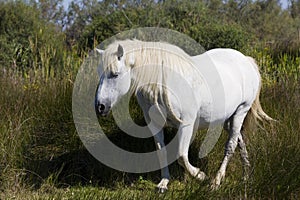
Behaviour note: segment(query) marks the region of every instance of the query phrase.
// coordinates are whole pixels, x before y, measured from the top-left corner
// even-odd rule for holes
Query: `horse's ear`
[[[134,66],[135,64],[135,58],[134,54],[131,54],[129,58],[129,64],[130,66]]]
[[[119,43],[117,54],[118,59],[121,60],[119,59],[123,56],[124,52],[123,48]]]
[[[104,52],[104,50],[96,48],[96,50],[101,56]]]

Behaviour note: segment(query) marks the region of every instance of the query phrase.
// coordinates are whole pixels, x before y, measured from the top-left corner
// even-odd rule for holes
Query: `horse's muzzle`
[[[107,106],[98,102],[97,104],[96,102],[95,108],[97,116],[106,117],[108,115],[111,108],[110,106]]]

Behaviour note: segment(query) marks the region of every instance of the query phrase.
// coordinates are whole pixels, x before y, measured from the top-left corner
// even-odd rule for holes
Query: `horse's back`
[[[260,76],[257,67],[253,58],[246,56],[240,52],[232,49],[224,49],[220,48],[216,49],[210,50],[205,53],[201,59],[209,59],[213,66],[198,66],[201,67],[213,67],[217,70],[218,74],[222,81],[222,84],[226,92],[227,91],[231,91],[235,88],[239,90],[244,96],[244,98],[248,98],[244,95],[248,94],[255,97],[258,88],[260,83]]]
[[[217,99],[219,105],[223,100],[225,103],[225,113],[221,110],[216,112],[216,118],[222,119],[231,116],[235,111],[239,105],[244,104],[252,104],[257,94],[260,82],[260,78],[257,69],[248,57],[237,51],[232,49],[213,49],[193,58],[201,72],[205,74],[202,76],[207,78],[207,82],[216,82],[212,86],[208,86],[212,93],[216,93],[216,91],[220,91],[219,99]],[[222,117],[222,113],[225,115]],[[213,72],[212,67],[214,70]]]

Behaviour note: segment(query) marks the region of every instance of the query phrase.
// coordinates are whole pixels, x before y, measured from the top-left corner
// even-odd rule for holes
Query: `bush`
[[[0,27],[0,53],[1,67],[11,68],[15,68],[26,73],[30,69],[37,70],[42,68],[45,79],[56,74],[63,71],[64,66],[62,61],[64,58],[64,35],[52,24],[50,24],[41,19],[39,10],[21,1],[9,2],[0,2],[0,16],[1,20]]]
[[[238,50],[243,50],[248,47],[248,45],[250,41],[250,37],[242,28],[237,25],[231,24],[225,25],[227,24],[211,24],[207,25],[203,24],[199,24],[194,27],[191,28],[192,32],[190,33],[191,37],[192,37],[198,42],[207,50],[215,48],[230,48]]]

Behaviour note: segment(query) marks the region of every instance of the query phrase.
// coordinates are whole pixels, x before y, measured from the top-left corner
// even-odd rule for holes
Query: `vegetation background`
[[[68,8],[64,8],[62,0],[38,0],[14,1],[2,0],[0,4],[0,199],[7,199],[201,199],[230,198],[273,199],[300,199],[300,193],[300,71],[300,0],[289,0],[289,6],[284,10],[276,0],[114,0],[73,0]],[[143,174],[132,174],[116,171],[101,164],[86,151],[77,134],[73,123],[71,108],[73,83],[78,69],[91,50],[104,40],[120,32],[134,28],[154,26],[171,29],[189,35],[207,49],[219,47],[233,48],[253,57],[258,61],[263,78],[263,88],[261,99],[266,112],[279,122],[271,124],[263,124],[254,131],[245,133],[252,166],[249,180],[245,182],[241,179],[241,162],[236,155],[229,166],[226,180],[218,191],[209,191],[209,181],[199,182],[185,175],[182,168],[175,162],[170,167],[172,178],[168,192],[162,195],[155,193],[155,185],[159,180],[159,172]],[[130,137],[120,131],[111,118],[100,119],[101,125],[105,127],[109,138],[123,148],[138,152],[152,151],[154,147],[152,139],[142,140]],[[222,158],[226,136],[225,132],[214,150],[207,158],[198,161],[197,153],[204,135],[200,133],[190,148],[190,156],[193,163],[199,166],[212,178],[215,174]],[[144,123],[139,109],[133,100],[131,112],[133,118],[139,123]],[[174,130],[166,129],[166,140],[170,141],[174,135]]]

